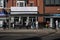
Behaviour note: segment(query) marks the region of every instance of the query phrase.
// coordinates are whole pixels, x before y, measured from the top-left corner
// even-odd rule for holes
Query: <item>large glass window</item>
[[[48,6],[60,6],[60,0],[45,0],[45,5]]]

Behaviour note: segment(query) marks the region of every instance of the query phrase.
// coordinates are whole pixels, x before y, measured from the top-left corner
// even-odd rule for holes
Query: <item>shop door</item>
[[[34,17],[29,17],[29,22],[31,23],[31,27],[32,29],[36,28],[36,18]]]
[[[27,17],[22,17],[23,22],[22,20],[23,23],[23,26],[26,26],[26,23]]]
[[[58,22],[58,26],[60,29],[60,18],[54,18],[53,23],[53,24],[56,29],[56,19]]]

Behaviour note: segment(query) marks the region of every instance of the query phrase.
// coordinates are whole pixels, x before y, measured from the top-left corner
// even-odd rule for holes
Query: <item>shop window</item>
[[[19,17],[14,17],[14,21],[17,22],[19,21]]]

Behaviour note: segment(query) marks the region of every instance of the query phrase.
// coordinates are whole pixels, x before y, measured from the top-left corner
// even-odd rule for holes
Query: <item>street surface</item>
[[[32,30],[26,29],[27,30],[23,29],[25,30],[7,30],[1,31],[0,29],[0,40],[60,40],[60,29],[56,31],[57,30],[49,29],[44,29],[34,30],[30,29]]]

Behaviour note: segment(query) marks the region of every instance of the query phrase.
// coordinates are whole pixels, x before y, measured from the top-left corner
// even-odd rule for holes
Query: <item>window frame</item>
[[[52,4],[52,0],[49,0],[49,4],[46,4],[46,1],[48,0],[44,0],[45,7],[46,6],[60,6],[60,3],[58,4],[57,5],[55,0],[54,0],[54,4]],[[60,0],[57,0],[59,1],[60,1]]]
[[[30,1],[29,3],[32,8],[34,5],[34,1]],[[32,4],[32,5],[31,6],[31,4]]]
[[[25,1],[17,1],[16,6],[18,7],[25,7]],[[20,6],[18,6],[17,3],[19,3],[22,2],[23,4],[23,6],[18,5]]]
[[[2,1],[2,6],[0,6],[0,8],[4,8],[4,0],[0,0]]]

